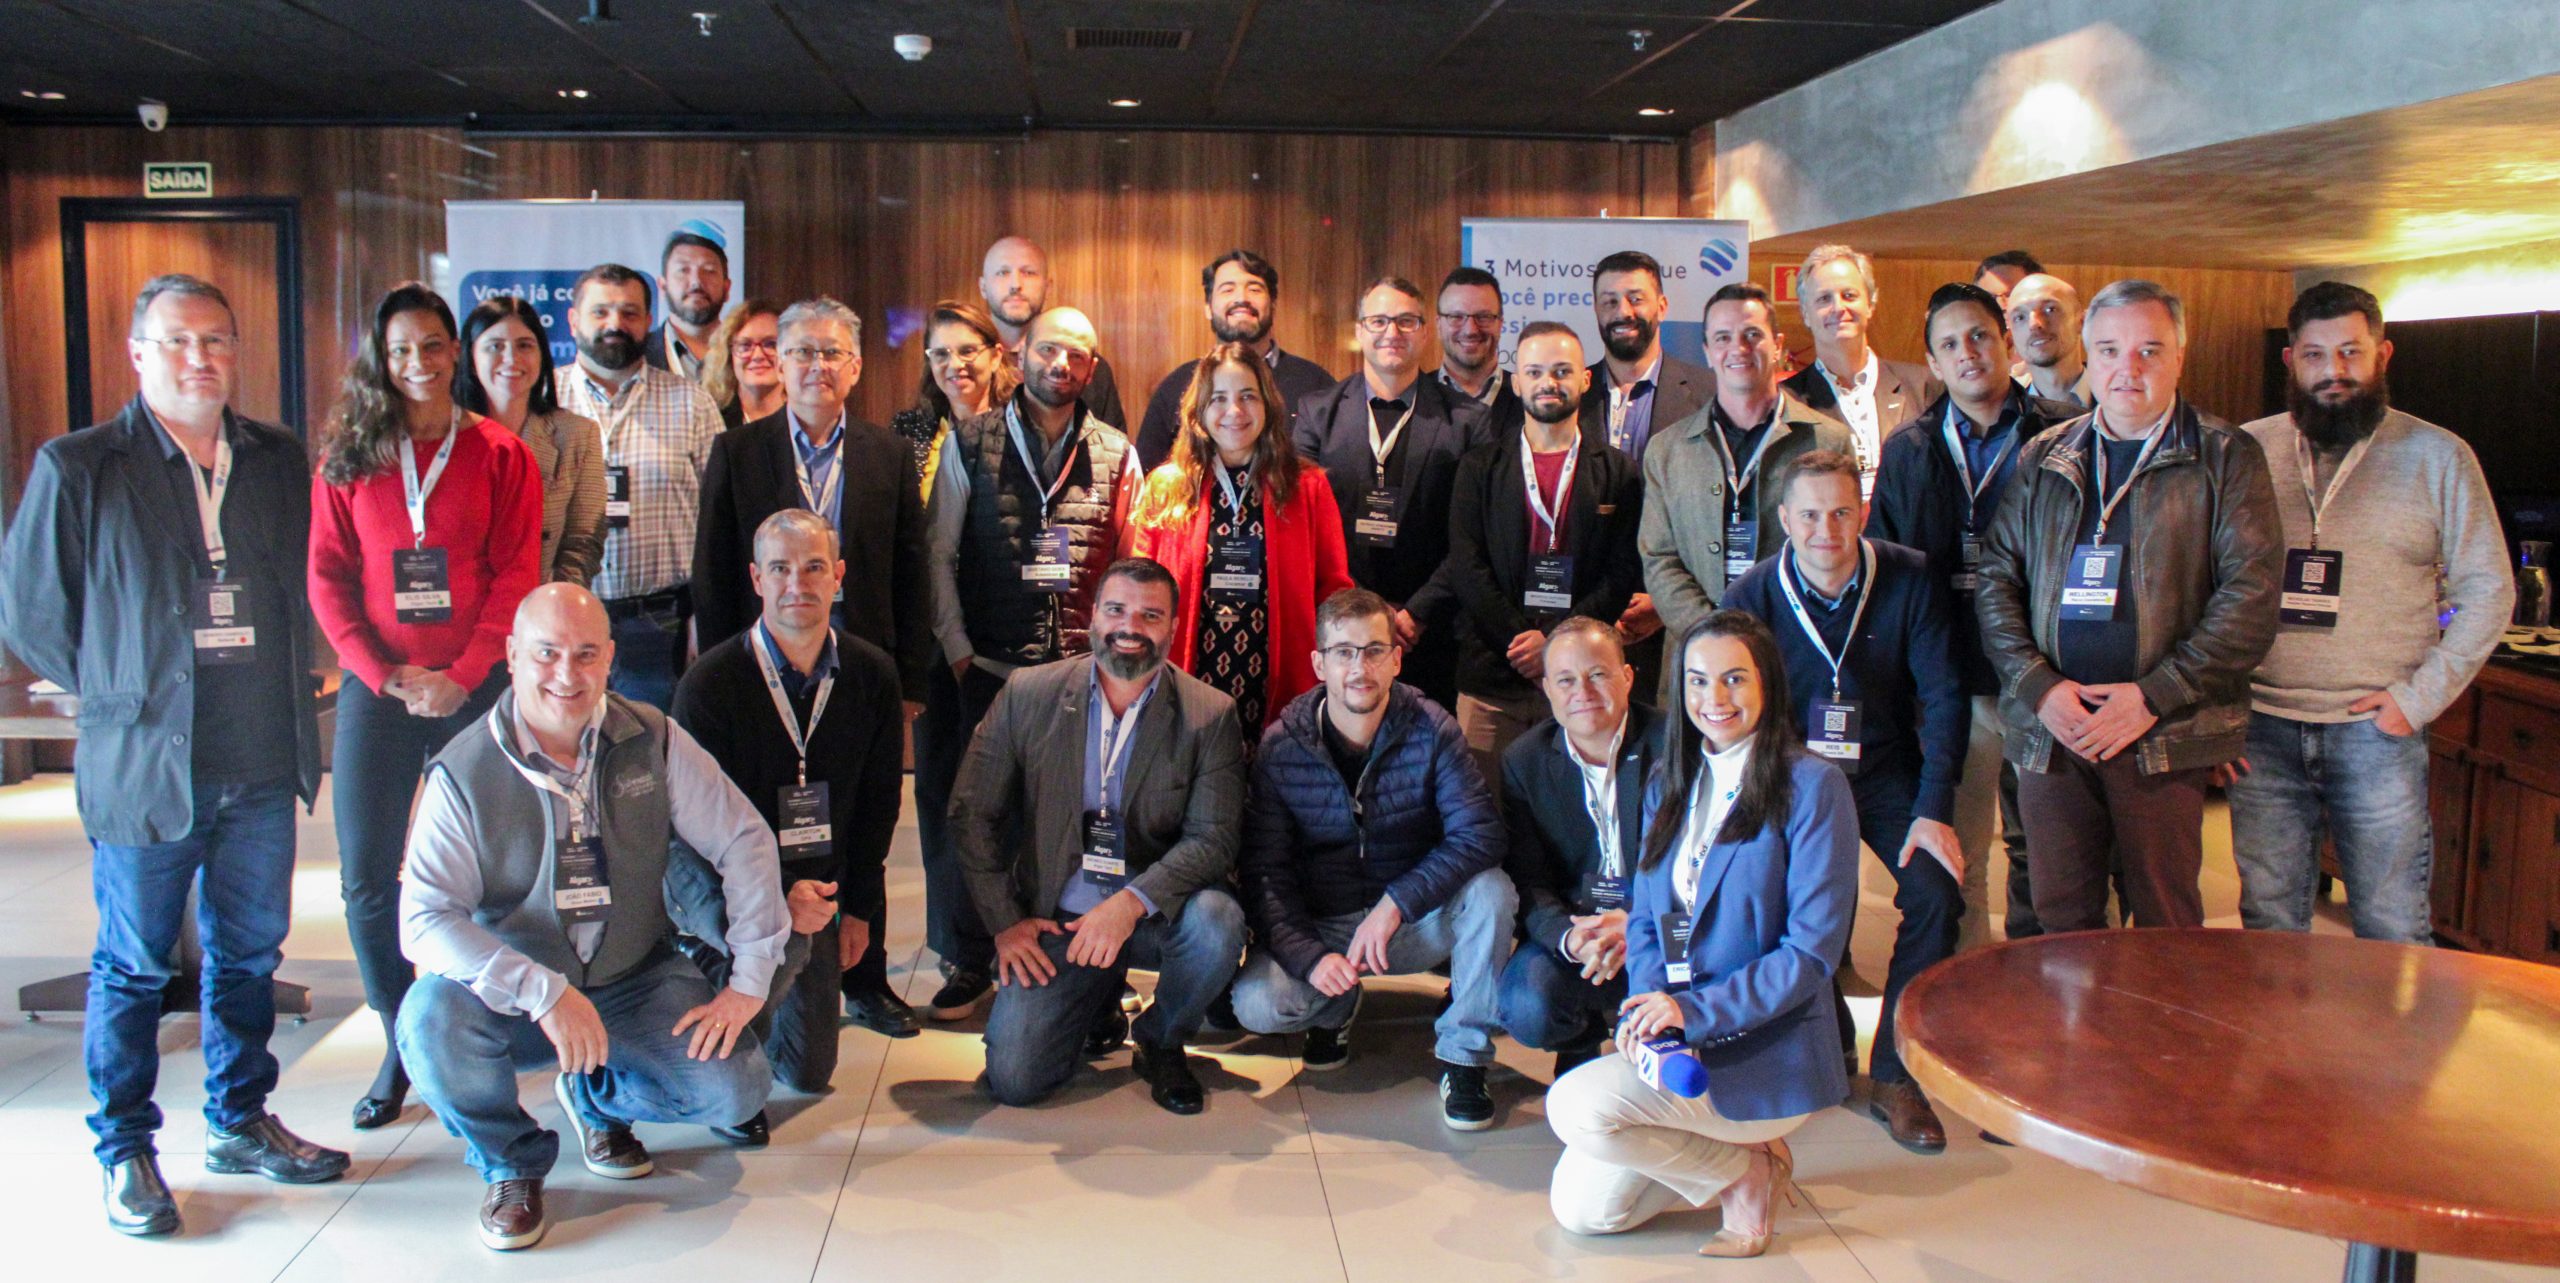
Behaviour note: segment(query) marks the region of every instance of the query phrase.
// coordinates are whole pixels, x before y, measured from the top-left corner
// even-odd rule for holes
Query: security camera
[[[169,116],[169,108],[163,101],[145,99],[138,104],[138,116],[143,127],[150,132],[161,132],[167,127]]]
[[[918,34],[900,34],[893,38],[893,48],[904,59],[911,62],[923,61],[933,50],[933,40],[929,36]]]

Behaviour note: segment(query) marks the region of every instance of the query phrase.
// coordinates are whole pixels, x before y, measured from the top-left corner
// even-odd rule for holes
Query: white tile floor
[[[968,1088],[982,1058],[974,1024],[895,1043],[849,1028],[834,1093],[776,1099],[773,1147],[742,1155],[695,1129],[643,1127],[659,1172],[641,1183],[604,1182],[571,1161],[553,1174],[551,1236],[535,1251],[500,1257],[471,1233],[479,1187],[453,1139],[419,1107],[382,1132],[354,1133],[346,1115],[380,1054],[379,1024],[363,1011],[337,899],[333,841],[326,804],[305,822],[285,976],[315,988],[316,1018],[280,1028],[274,1045],[286,1068],[273,1108],[302,1133],[359,1155],[346,1182],[299,1189],[203,1173],[196,1025],[181,1017],[162,1027],[163,1160],[187,1221],[181,1238],[138,1243],[107,1232],[99,1215],[76,1018],[0,1023],[0,1279],[402,1281],[412,1279],[931,1280],[1062,1275],[1162,1280],[1801,1279],[1855,1281],[2328,1280],[2339,1274],[2342,1245],[2202,1211],[2126,1189],[2022,1150],[1990,1148],[1952,1116],[1946,1156],[1909,1156],[1861,1115],[1826,1110],[1797,1134],[1799,1205],[1783,1210],[1773,1254],[1756,1262],[1702,1262],[1691,1251],[1715,1226],[1713,1213],[1677,1214],[1618,1239],[1575,1239],[1546,1213],[1545,1185],[1557,1146],[1539,1107],[1550,1058],[1503,1044],[1499,1126],[1474,1136],[1447,1132],[1426,1078],[1432,996],[1422,982],[1390,982],[1366,1006],[1353,1064],[1338,1075],[1302,1076],[1284,1039],[1211,1048],[1209,1112],[1179,1120],[1155,1110],[1119,1055],[1043,1109],[995,1110]],[[67,778],[49,777],[0,791],[0,990],[84,967],[95,919]],[[919,943],[922,886],[912,826],[901,830],[891,880],[895,976],[920,1000],[936,979]],[[1864,977],[1882,976],[1894,921],[1886,880],[1871,868],[1854,954]],[[2560,1282],[2560,1273],[2430,1258],[2429,1283]],[[2207,906],[2229,921],[2237,893],[2219,813],[2208,824]],[[545,1078],[526,1078],[527,1107],[548,1122],[556,1113]],[[1873,1022],[1873,996],[1851,1000],[1862,1022]]]

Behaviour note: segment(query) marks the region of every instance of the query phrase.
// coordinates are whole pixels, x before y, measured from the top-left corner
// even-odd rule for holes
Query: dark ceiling
[[[586,23],[590,0],[0,0],[0,122],[132,121],[139,99],[163,100],[177,122],[462,122],[487,130],[1019,131],[1027,127],[1220,128],[1674,137],[1991,2],[1984,0],[1024,0],[609,0],[610,22]],[[1173,48],[1073,48],[1074,30],[1160,43]],[[929,35],[935,49],[922,63],[903,62],[890,45],[901,32]],[[695,13],[714,13],[706,39]]]

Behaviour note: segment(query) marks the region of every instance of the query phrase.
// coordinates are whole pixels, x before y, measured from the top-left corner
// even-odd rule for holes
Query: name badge
[[[1970,594],[1978,588],[1981,556],[1981,544],[1977,535],[1967,531],[1961,538],[1959,568],[1951,578],[1951,587],[1960,594]]]
[[[1844,770],[1854,773],[1861,756],[1860,731],[1860,704],[1856,701],[1815,700],[1808,709],[1807,746],[1811,751],[1842,766]]]
[[[1210,540],[1207,589],[1212,600],[1240,604],[1258,600],[1264,590],[1263,561],[1263,541],[1259,536],[1214,537]]]
[[[452,618],[452,596],[449,577],[447,551],[441,548],[392,549],[395,616],[398,622],[406,624],[444,623]]]
[[[247,664],[254,660],[255,628],[250,622],[247,584],[199,580],[194,589],[191,617],[195,662],[199,667]]]
[[[611,890],[606,881],[604,859],[600,840],[594,836],[579,840],[558,839],[557,866],[554,882],[555,909],[562,921],[573,924],[600,921],[608,915],[612,902]]]
[[[1355,543],[1369,547],[1392,547],[1397,537],[1398,525],[1395,515],[1395,493],[1392,489],[1374,488],[1362,492],[1359,514],[1354,523]]]
[[[1573,557],[1569,554],[1551,554],[1530,557],[1527,584],[1523,597],[1524,605],[1531,611],[1563,612],[1571,610],[1573,602],[1571,590]]]
[[[1725,523],[1723,560],[1725,576],[1728,583],[1747,572],[1756,561],[1757,535],[1757,519],[1732,518]]]
[[[2280,606],[2280,619],[2282,624],[2318,628],[2334,628],[2338,621],[2342,591],[2343,552],[2335,550],[2295,549],[2288,549]]]
[[[608,528],[626,528],[630,525],[632,509],[631,470],[628,465],[614,465],[606,468],[606,519]]]
[[[780,787],[777,811],[777,841],[785,858],[825,856],[832,852],[832,835],[828,785],[824,780],[806,785]]]
[[[1030,559],[1019,569],[1022,582],[1035,591],[1047,593],[1066,593],[1072,588],[1073,566],[1068,532],[1063,529],[1044,529],[1033,538],[1030,548]]]
[[[1693,927],[1692,915],[1686,911],[1672,910],[1660,914],[1659,931],[1665,958],[1667,983],[1676,986],[1689,984],[1693,975],[1688,958]]]
[[[1107,893],[1115,892],[1128,884],[1125,837],[1118,819],[1101,812],[1087,812],[1085,819],[1085,846],[1081,858],[1081,868],[1090,881]]]
[[[1595,913],[1626,909],[1629,903],[1629,883],[1627,877],[1622,876],[1593,876],[1585,890],[1585,899]]]
[[[2064,620],[2095,621],[2111,620],[2116,606],[2123,550],[2121,545],[2102,546],[2075,545],[2066,568],[2059,617]]]

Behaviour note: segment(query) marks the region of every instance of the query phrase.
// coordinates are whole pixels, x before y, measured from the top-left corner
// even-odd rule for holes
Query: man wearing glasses
[[[1402,277],[1385,276],[1363,291],[1355,315],[1363,368],[1340,384],[1299,401],[1291,432],[1297,452],[1323,466],[1339,507],[1353,580],[1389,602],[1396,641],[1405,648],[1404,678],[1444,708],[1456,704],[1456,600],[1439,573],[1449,549],[1449,509],[1459,461],[1468,451],[1493,439],[1483,405],[1436,380],[1419,378],[1427,309],[1418,287]]]
[[[1496,805],[1453,716],[1396,679],[1401,659],[1388,602],[1364,588],[1336,592],[1317,608],[1314,664],[1323,686],[1299,696],[1266,731],[1253,764],[1241,868],[1242,891],[1256,941],[1234,986],[1233,1005],[1243,1026],[1260,1034],[1306,1031],[1301,1063],[1310,1071],[1333,1071],[1349,1059],[1347,1031],[1358,1009],[1362,976],[1418,973],[1448,963],[1451,999],[1434,1024],[1443,1118],[1451,1129],[1474,1132],[1492,1126],[1495,1110],[1485,1082],[1498,1021],[1498,984],[1512,947],[1517,894],[1501,863],[1508,840]]]
[[[785,408],[718,438],[706,467],[692,564],[698,645],[705,652],[754,625],[764,608],[751,576],[756,532],[773,513],[800,508],[817,513],[837,530],[844,568],[832,612],[836,627],[887,652],[898,664],[903,701],[910,713],[920,711],[933,658],[929,530],[912,454],[905,440],[887,429],[849,416],[846,403],[861,375],[860,317],[834,298],[821,296],[789,305],[777,320]],[[876,945],[846,967],[847,1012],[856,1023],[890,1037],[912,1037],[920,1029],[914,1012],[887,984],[883,951]]]
[[[1442,282],[1438,302],[1438,330],[1443,356],[1434,378],[1454,396],[1469,398],[1486,407],[1490,426],[1497,437],[1518,428],[1525,415],[1521,400],[1502,375],[1499,361],[1503,329],[1503,309],[1498,278],[1480,268],[1462,265],[1451,270]]]

